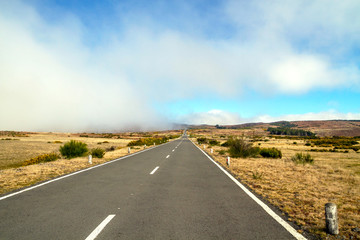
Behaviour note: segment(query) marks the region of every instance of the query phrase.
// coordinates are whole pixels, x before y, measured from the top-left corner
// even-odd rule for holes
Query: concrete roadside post
[[[213,149],[212,147],[210,151],[211,153],[212,155],[213,153]]]
[[[336,204],[332,203],[326,203],[325,206],[325,214],[326,228],[327,232],[333,235],[335,235],[339,234],[338,223],[338,219],[337,208]]]
[[[92,157],[91,153],[88,157],[88,160],[89,164],[92,164]]]
[[[203,144],[203,148],[205,151],[205,144]]]
[[[130,147],[128,147],[128,154],[130,154]]]

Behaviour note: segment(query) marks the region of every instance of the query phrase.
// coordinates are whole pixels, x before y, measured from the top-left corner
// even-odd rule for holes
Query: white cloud
[[[227,125],[243,123],[243,120],[238,114],[226,111],[215,109],[205,112],[199,112],[187,114],[179,118],[179,121],[188,124],[200,124],[217,125],[215,124],[223,125]]]
[[[109,71],[103,66],[97,64],[102,60],[94,59],[95,55],[91,51],[81,44],[81,28],[78,21],[71,17],[55,26],[46,24],[37,14],[34,10],[21,4],[16,4],[17,10],[22,13],[23,22],[0,11],[0,107],[1,114],[0,123],[1,129],[18,130],[67,131],[103,131],[124,129],[134,127],[138,129],[165,128],[169,127],[151,108],[146,99],[137,93],[136,89],[125,76],[118,72]]]
[[[240,95],[245,88],[272,94],[302,94],[314,89],[325,88],[360,87],[360,72],[355,62],[342,60],[354,45],[359,45],[360,7],[357,1],[334,1],[330,4],[323,0],[313,1],[274,1],[228,1],[222,13],[236,29],[229,39],[208,38],[205,34],[193,35],[182,29],[158,27],[154,18],[149,25],[133,16],[123,23],[124,28],[119,34],[115,28],[103,32],[105,40],[90,48],[86,43],[84,32],[91,32],[77,16],[67,13],[59,21],[48,22],[26,1],[8,1],[0,3],[0,110],[2,114],[0,121],[0,129],[47,130],[84,130],[93,128],[114,130],[128,126],[143,126],[149,128],[156,126],[167,127],[166,122],[152,107],[154,101],[168,101],[211,94],[219,96]],[[231,124],[242,120],[237,114],[222,112],[195,113],[183,119],[198,123]]]

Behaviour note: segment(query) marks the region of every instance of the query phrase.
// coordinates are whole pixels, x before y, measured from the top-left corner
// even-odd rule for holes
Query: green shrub
[[[260,150],[260,155],[265,158],[282,158],[282,153],[279,149],[273,148],[264,148]]]
[[[154,144],[155,143],[157,145],[167,142],[169,139],[168,137],[164,136],[162,137],[156,137],[142,138],[138,140],[134,140],[128,143],[127,146],[131,147],[132,146],[141,146],[145,145],[149,146]]]
[[[104,150],[101,148],[95,148],[91,150],[91,155],[96,158],[103,158],[104,154],[105,154],[105,150]]]
[[[228,151],[231,157],[240,157],[244,158],[248,157],[255,156],[258,154],[260,149],[257,147],[252,147],[252,144],[245,141],[246,140],[240,139],[229,139],[228,141],[229,147],[229,151]]]
[[[209,144],[212,146],[218,145],[221,143],[219,141],[215,140],[209,140]]]
[[[82,156],[86,154],[88,151],[87,145],[84,143],[79,141],[71,140],[60,147],[60,151],[61,155],[69,159]]]
[[[312,164],[314,163],[314,159],[313,158],[309,153],[305,154],[301,153],[297,153],[290,159],[294,162],[298,164],[302,164],[305,165],[307,163]]]
[[[224,150],[218,150],[217,152],[221,155],[225,155],[226,151]]]
[[[206,137],[199,137],[201,138],[197,138],[198,145],[199,144],[206,144],[208,141]]]
[[[46,154],[40,155],[24,162],[23,164],[24,166],[36,164],[43,162],[47,162],[54,161],[60,158],[59,154],[55,153],[49,153],[51,154]]]

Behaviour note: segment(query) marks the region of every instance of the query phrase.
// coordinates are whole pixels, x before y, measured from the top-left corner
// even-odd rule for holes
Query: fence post
[[[88,157],[88,160],[89,164],[92,164],[92,157],[91,153]]]
[[[335,235],[339,234],[338,223],[338,219],[337,208],[336,204],[332,203],[326,203],[325,206],[325,212],[326,228],[327,232],[333,235]]]

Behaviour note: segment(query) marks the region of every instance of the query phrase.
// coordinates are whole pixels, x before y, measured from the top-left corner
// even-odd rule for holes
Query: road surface
[[[0,239],[95,239],[236,239],[296,239],[292,235],[252,199],[191,142],[185,136],[174,141],[93,169],[76,174],[6,198],[0,199]]]

